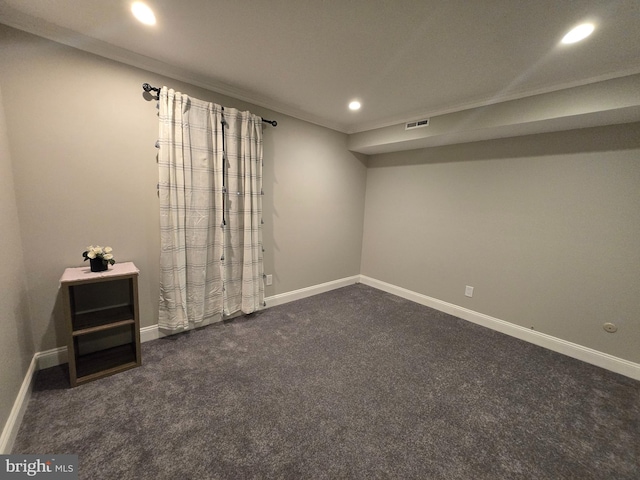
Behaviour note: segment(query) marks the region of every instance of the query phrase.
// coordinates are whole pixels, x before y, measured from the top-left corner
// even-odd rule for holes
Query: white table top
[[[139,271],[133,262],[123,262],[108,266],[108,270],[100,272],[91,272],[89,265],[82,267],[66,268],[60,280],[61,283],[82,281],[113,277],[136,274],[139,274]]]

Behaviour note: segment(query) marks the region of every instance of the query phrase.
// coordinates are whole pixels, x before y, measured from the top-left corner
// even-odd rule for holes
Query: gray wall
[[[367,180],[361,274],[485,314],[635,362],[640,362],[640,145],[640,123],[529,136],[370,156]],[[605,333],[602,323],[613,322],[620,328],[616,334]],[[464,296],[466,284],[475,287],[473,298]]]
[[[0,88],[0,267],[0,366],[0,427],[5,425],[35,350],[32,342],[23,252],[20,236],[19,222],[16,204],[12,168],[3,107],[2,92]]]
[[[141,271],[140,280],[141,326],[157,324],[159,239],[156,150],[154,146],[158,133],[156,102],[144,100],[141,86],[144,81],[156,86],[166,85],[193,96],[253,112],[279,122],[278,127],[264,127],[265,179],[265,272],[274,275],[274,285],[266,288],[267,297],[360,273],[360,265],[366,168],[362,161],[346,150],[346,135],[189,85],[87,53],[0,25],[0,82],[5,98],[5,107],[24,252],[44,252],[24,256],[31,302],[33,339],[37,352],[65,345],[65,332],[58,292],[60,277],[65,267],[83,265],[81,254],[87,244],[112,245],[117,261],[134,261]]]

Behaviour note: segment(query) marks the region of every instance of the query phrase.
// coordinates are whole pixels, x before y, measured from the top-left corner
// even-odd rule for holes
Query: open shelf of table
[[[76,383],[80,384],[120,372],[132,368],[137,367],[135,346],[132,344],[126,344],[78,356],[76,363]]]
[[[73,335],[75,336],[110,328],[121,325],[135,322],[134,313],[132,310],[132,305],[124,305],[87,312],[78,313],[74,315],[72,319],[73,325]]]

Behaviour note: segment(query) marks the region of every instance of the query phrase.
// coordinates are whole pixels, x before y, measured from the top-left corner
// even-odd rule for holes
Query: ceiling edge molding
[[[217,82],[188,70],[165,63],[110,44],[25,14],[5,6],[0,6],[0,23],[52,41],[137,68],[161,75],[224,95],[304,121],[347,134],[347,129],[345,125],[329,121],[292,106],[259,95],[253,92],[248,92],[228,85],[221,82]],[[11,10],[11,18],[6,18],[7,10]]]
[[[343,124],[325,119],[288,104],[222,83],[183,68],[177,67],[85,35],[29,15],[0,3],[0,23],[77,49],[137,68],[161,75],[224,95],[304,121],[349,135],[391,126],[419,119],[448,114],[542,94],[563,90],[640,73],[640,65],[627,69],[549,87],[526,91],[518,91],[507,94],[500,94],[481,100],[458,104],[451,107],[433,110],[423,109],[407,114],[394,115],[381,120],[364,123]]]
[[[478,101],[458,104],[452,107],[448,107],[443,109],[429,110],[424,109],[420,110],[415,110],[412,114],[396,115],[385,120],[360,124],[361,125],[353,124],[347,128],[346,133],[353,134],[376,129],[383,128],[404,123],[451,113],[456,113],[462,111],[525,98],[542,94],[546,94],[618,78],[640,74],[640,66],[636,66],[622,71],[613,72],[577,81],[556,85],[552,87],[540,88],[535,90],[515,92],[507,95],[500,95]]]

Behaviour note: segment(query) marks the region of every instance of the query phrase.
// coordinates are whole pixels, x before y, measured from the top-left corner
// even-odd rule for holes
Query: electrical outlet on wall
[[[473,293],[474,287],[470,286],[466,286],[465,289],[465,296],[470,297],[474,296],[473,295]]]
[[[272,285],[273,281],[273,275],[266,275],[266,285],[268,286]]]

